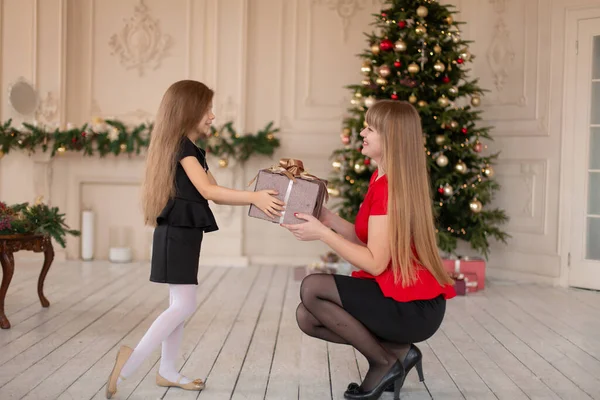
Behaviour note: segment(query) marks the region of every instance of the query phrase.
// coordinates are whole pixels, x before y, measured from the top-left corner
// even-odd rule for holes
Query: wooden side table
[[[49,302],[43,293],[43,287],[46,276],[54,259],[54,250],[49,236],[43,235],[28,235],[17,234],[13,235],[0,235],[0,260],[2,267],[3,274],[0,289],[0,328],[5,329],[10,329],[10,323],[5,314],[4,309],[4,303],[6,294],[14,273],[14,253],[23,250],[44,253],[44,263],[38,279],[38,294],[42,307],[49,307]]]

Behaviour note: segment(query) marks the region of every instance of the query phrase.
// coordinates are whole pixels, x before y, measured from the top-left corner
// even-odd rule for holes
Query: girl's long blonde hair
[[[388,181],[388,199],[389,239],[392,256],[392,269],[396,283],[400,278],[403,286],[410,286],[415,282],[417,265],[421,265],[432,273],[441,285],[454,283],[448,273],[444,270],[437,246],[432,206],[432,200],[428,170],[422,135],[421,120],[417,110],[408,102],[389,100],[382,100],[373,105],[366,113],[366,122],[376,130],[381,136],[382,157],[381,162]]]
[[[142,205],[145,225],[155,226],[157,217],[170,199],[175,196],[175,174],[177,163],[176,157],[184,137],[198,129],[198,125],[206,113],[213,98],[214,92],[201,82],[189,80],[183,80],[170,85],[163,97],[157,113],[155,124],[151,133],[146,163],[145,177],[142,186]]]

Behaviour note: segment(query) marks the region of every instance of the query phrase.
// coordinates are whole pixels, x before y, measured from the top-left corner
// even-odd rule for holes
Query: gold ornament
[[[458,88],[455,86],[454,86],[449,89],[449,94],[450,94],[454,96],[458,95]]]
[[[436,158],[436,164],[441,167],[443,167],[447,166],[449,161],[447,157],[446,156],[442,154]]]
[[[427,102],[423,100],[421,100],[417,103],[419,107],[423,107],[427,106]]]
[[[453,191],[453,187],[448,184],[446,184],[443,188],[444,194],[447,198],[448,197],[452,196],[454,192]]]
[[[371,83],[371,81],[367,79],[365,79],[361,81],[362,85],[365,86],[369,86]]]
[[[440,73],[445,71],[445,65],[439,61],[437,61],[434,65],[434,67],[433,67],[435,71],[440,72]]]
[[[340,196],[340,192],[339,189],[335,188],[327,188],[327,190],[330,196],[333,197],[338,197]]]
[[[387,84],[387,80],[386,79],[382,77],[378,77],[376,80],[377,85],[382,86]]]
[[[350,136],[351,132],[352,131],[348,128],[344,128],[342,133],[343,133],[344,136]]]
[[[445,140],[446,140],[445,136],[441,135],[437,135],[435,139],[436,144],[440,145],[444,144]]]
[[[332,162],[332,166],[336,172],[341,170],[342,163],[339,161],[337,160]]]
[[[63,146],[61,146],[57,148],[57,152],[60,154],[64,154],[66,152],[66,148]]]
[[[487,166],[483,171],[485,175],[489,178],[491,178],[493,177],[495,173],[494,169],[490,166]]]
[[[417,101],[418,100],[416,96],[414,95],[410,95],[408,100],[411,104],[415,104]]]
[[[364,103],[367,108],[371,107],[375,104],[376,100],[374,97],[370,96],[366,98],[365,99]]]
[[[459,126],[458,122],[453,120],[453,121],[450,122],[450,127],[454,129],[458,128],[458,124]]]
[[[372,69],[370,63],[366,62],[364,62],[361,68],[361,72],[365,75],[369,75],[371,73]]]
[[[466,48],[462,50],[461,51],[459,55],[461,59],[462,58],[465,61],[469,61],[471,57],[471,54],[467,48]]]
[[[439,105],[443,107],[447,107],[449,104],[449,99],[444,96],[443,96],[438,99],[438,101]]]
[[[224,168],[228,166],[228,160],[224,158],[221,158],[218,163],[221,168]]]
[[[435,45],[433,49],[436,54],[440,54],[442,51],[442,50],[441,46],[437,45]]]
[[[420,71],[420,67],[415,63],[411,63],[408,67],[408,71],[409,73],[414,74],[418,73]]]
[[[459,161],[455,166],[455,170],[460,173],[464,173],[463,174],[467,172],[467,167],[465,163],[461,161]]]
[[[123,151],[127,150],[127,145],[125,144],[121,144],[120,146],[120,150]]]
[[[366,170],[366,165],[365,167],[364,163],[356,163],[354,166],[354,168],[355,172],[360,174]]]
[[[105,122],[104,121],[102,118],[101,118],[97,116],[94,116],[92,119],[92,123],[95,125],[99,125]]]
[[[480,97],[478,96],[473,96],[471,99],[471,104],[476,107],[480,105],[481,101]]]
[[[378,44],[375,44],[371,45],[371,52],[376,55],[379,54],[380,50],[379,46]]]
[[[272,141],[274,139],[274,135],[272,133],[268,133],[266,136],[267,140]]]
[[[428,13],[428,9],[424,6],[419,6],[416,11],[417,15],[422,18],[423,18],[427,17]]]
[[[399,39],[400,40],[396,41],[394,46],[396,51],[401,52],[403,52],[407,50],[407,46],[405,42],[403,40]]]
[[[445,20],[448,25],[452,25],[453,21],[453,18],[450,14]]]
[[[389,76],[391,74],[391,70],[389,66],[387,65],[383,65],[379,68],[378,72],[380,76],[385,78]]]
[[[479,213],[481,212],[483,207],[482,203],[478,200],[477,199],[473,199],[469,204],[470,210],[475,213]]]
[[[415,28],[415,33],[418,35],[425,35],[427,32],[426,28],[424,26],[420,25]]]

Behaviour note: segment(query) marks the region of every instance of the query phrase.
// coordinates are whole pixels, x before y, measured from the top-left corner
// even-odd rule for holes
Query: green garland
[[[81,127],[69,127],[65,130],[58,129],[50,130],[31,123],[23,123],[22,127],[18,129],[12,125],[12,120],[8,120],[0,126],[0,157],[15,149],[27,151],[31,154],[39,149],[43,152],[51,151],[51,157],[68,151],[81,152],[85,155],[92,156],[97,154],[101,157],[111,154],[117,156],[121,154],[138,154],[148,147],[153,123],[143,123],[129,128],[124,122],[117,120],[102,120],[96,117],[93,123],[85,124]],[[211,132],[208,138],[196,142],[210,153],[221,158],[220,164],[225,167],[229,158],[243,163],[256,153],[270,156],[280,144],[274,134],[280,130],[273,128],[273,122],[269,122],[263,129],[254,134],[249,133],[241,135],[236,132],[231,121],[219,128],[211,127]]]
[[[0,202],[0,235],[23,234],[39,234],[46,235],[51,237],[65,249],[66,244],[66,235],[80,236],[80,231],[69,229],[65,222],[65,214],[60,213],[58,207],[51,207],[41,202],[40,198],[35,204],[31,206],[27,203],[16,204],[8,206],[5,202]]]

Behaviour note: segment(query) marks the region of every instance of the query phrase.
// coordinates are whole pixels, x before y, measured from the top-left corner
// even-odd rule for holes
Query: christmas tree
[[[394,99],[408,101],[415,106],[421,116],[424,136],[424,149],[427,153],[439,249],[449,253],[455,252],[459,238],[469,243],[474,250],[488,257],[490,237],[506,243],[508,235],[498,227],[508,219],[503,210],[490,208],[489,204],[500,185],[494,180],[493,162],[499,154],[486,154],[484,140],[491,140],[489,127],[477,126],[482,117],[478,109],[484,90],[479,87],[477,79],[468,80],[468,65],[474,58],[467,46],[472,42],[462,39],[459,28],[462,23],[454,21],[452,6],[441,5],[434,0],[387,0],[380,14],[374,14],[377,31],[367,35],[369,48],[358,56],[363,60],[361,70],[364,77],[360,85],[348,85],[353,95],[341,136],[344,147],[335,151],[332,156],[335,174],[331,179],[330,195],[342,197],[339,212],[344,218],[353,221],[368,188],[369,180],[376,167],[375,163],[360,154],[362,140],[359,135],[364,126],[364,117],[367,109],[379,99]]]

